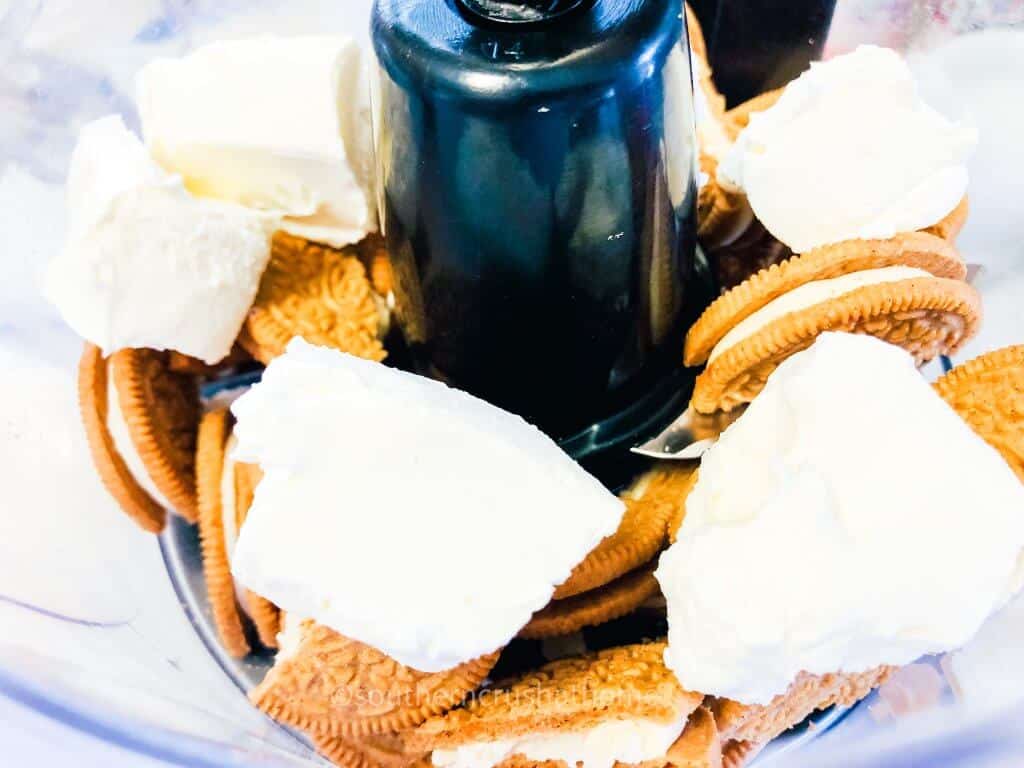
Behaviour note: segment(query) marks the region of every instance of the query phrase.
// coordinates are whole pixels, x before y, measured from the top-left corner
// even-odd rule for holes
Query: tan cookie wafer
[[[810,346],[821,333],[828,331],[864,333],[902,347],[921,364],[941,355],[954,353],[978,331],[982,315],[981,298],[975,289],[962,281],[943,278],[925,277],[864,286],[838,297],[780,317],[723,352],[698,376],[691,402],[693,408],[700,413],[712,413],[717,410],[729,411],[754,399],[777,366],[790,356]]]
[[[354,247],[339,252],[279,232],[275,237],[271,259],[262,279],[255,302],[246,319],[238,342],[254,357],[265,365],[283,353],[288,343],[295,337],[302,337],[314,345],[330,347],[371,360],[380,361],[386,356],[380,338],[382,318],[365,270]]]
[[[392,734],[370,735],[357,738],[335,737],[312,734],[312,740],[318,752],[340,768],[407,768],[423,759],[423,753],[415,753],[407,751],[401,734]]]
[[[749,764],[760,752],[766,744],[741,741],[731,741],[723,746],[722,768],[743,768]]]
[[[313,622],[303,624],[299,646],[287,654],[279,654],[276,664],[249,696],[253,703],[279,722],[325,736],[361,737],[372,734],[394,733],[414,727],[432,716],[441,714],[458,704],[482,683],[498,658],[497,652],[441,673],[424,673],[404,666],[374,648],[350,639]]]
[[[781,88],[763,93],[729,110],[726,115],[727,121],[726,126],[731,138],[734,142],[739,135],[749,124],[751,115],[772,108],[786,89]]]
[[[700,706],[704,696],[682,690],[674,674],[664,665],[665,642],[655,642],[613,648],[599,652],[552,662],[510,684],[474,697],[465,706],[425,722],[406,739],[407,747],[424,750],[449,749],[476,742],[500,740],[553,731],[564,732],[591,728],[611,719],[641,718],[666,723],[687,717]]]
[[[966,224],[970,209],[968,197],[966,195],[954,210],[936,224],[923,230],[951,242],[955,241]]]
[[[602,587],[565,599],[552,601],[548,606],[534,614],[530,621],[519,633],[519,637],[530,639],[541,639],[571,634],[587,627],[598,626],[631,613],[646,601],[659,593],[659,586],[653,575],[653,566],[648,566],[621,577]]]
[[[678,533],[686,517],[686,502],[697,482],[699,477],[699,464],[683,464],[678,471],[685,479],[677,490],[678,500],[674,508],[673,513],[668,522],[668,536],[670,544],[674,544],[677,540]]]
[[[991,352],[957,367],[935,384],[936,390],[983,439],[999,451],[1020,479],[1024,483],[1024,344]]]
[[[708,61],[708,53],[705,35],[704,34],[699,19],[688,2],[684,4],[688,36],[691,52],[705,61]]]
[[[745,705],[726,699],[709,699],[709,704],[723,739],[727,742],[747,742],[763,745],[801,722],[812,713],[834,705],[852,706],[885,682],[894,671],[894,667],[878,667],[863,673],[814,675],[802,673],[784,694],[778,695],[769,705]]]
[[[708,176],[708,180],[700,190],[698,197],[698,236],[704,246],[712,249],[723,248],[736,241],[754,223],[754,215],[746,196],[741,191],[720,183],[717,178],[717,162],[710,155],[702,154],[700,160],[702,172]]]
[[[385,297],[394,290],[394,280],[390,258],[384,238],[379,235],[371,234],[358,244],[359,252],[374,291],[381,297]]]
[[[794,289],[812,282],[834,278],[859,271],[898,266],[919,268],[938,277],[962,280],[966,277],[966,268],[956,249],[946,241],[928,233],[907,233],[885,240],[849,241],[816,249],[760,271],[713,302],[704,312],[687,335],[683,362],[688,366],[696,366],[706,362],[714,347],[739,323],[774,300]]]
[[[230,412],[226,408],[205,413],[200,424],[196,456],[196,473],[199,507],[199,528],[204,576],[208,598],[218,635],[225,650],[235,658],[245,657],[251,649],[247,639],[241,611],[238,605],[234,581],[230,569],[225,538],[222,488],[225,460],[225,451],[232,424]]]
[[[166,522],[166,510],[139,484],[117,449],[108,426],[108,363],[99,348],[86,343],[79,365],[78,378],[79,405],[92,460],[104,486],[125,513],[144,529],[154,533],[161,532]]]
[[[711,712],[706,707],[700,706],[692,713],[682,734],[667,752],[668,764],[676,768],[720,768],[723,758],[721,741],[717,726]]]
[[[158,491],[165,497],[175,511],[190,522],[196,522],[198,515],[196,499],[194,467],[196,436],[201,409],[197,382],[194,377],[171,373],[167,367],[167,353],[144,349],[124,349],[110,356],[111,383],[116,389],[120,409],[133,445],[149,477]]]
[[[626,509],[617,531],[606,538],[577,565],[568,579],[555,590],[553,599],[562,600],[599,588],[650,561],[663,548],[666,538],[668,520],[675,508],[671,485],[679,473],[660,467],[641,475],[631,487],[621,495]]]
[[[243,588],[244,598],[244,611],[255,627],[261,644],[266,648],[277,649],[277,635],[281,630],[281,616],[278,607],[268,600],[247,589]],[[237,461],[234,466],[235,500],[235,515],[236,531],[240,531],[253,501],[255,489],[262,477],[262,471],[258,466]]]

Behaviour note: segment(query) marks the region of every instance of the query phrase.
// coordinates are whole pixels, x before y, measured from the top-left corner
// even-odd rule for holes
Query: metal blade
[[[668,460],[693,460],[701,458],[717,441],[719,435],[742,413],[743,409],[737,409],[730,413],[719,413],[709,416],[697,414],[689,407],[681,416],[660,434],[651,440],[633,448],[632,453],[657,459]]]

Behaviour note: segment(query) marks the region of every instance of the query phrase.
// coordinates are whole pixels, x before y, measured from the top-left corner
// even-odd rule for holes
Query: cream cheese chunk
[[[145,140],[154,157],[164,168],[182,175],[192,193],[233,202],[281,215],[284,231],[338,248],[356,242],[377,228],[372,161],[369,91],[364,55],[356,42],[345,37],[317,37],[266,37],[213,43],[179,59],[157,59],[146,66],[138,75],[137,90]]]
[[[265,472],[235,548],[232,565],[236,580],[281,607],[376,648],[413,669],[430,672],[448,669],[503,647],[553,595],[554,590],[604,537],[618,529],[624,504],[577,465],[547,437],[520,418],[443,384],[296,339],[268,366],[262,381],[234,404],[237,460],[258,463]]]
[[[435,750],[432,754],[433,765],[437,768],[491,768],[514,755],[520,755],[533,762],[560,761],[571,767],[579,765],[583,768],[612,768],[617,763],[633,765],[663,757],[682,732],[688,718],[663,723],[639,718],[606,721],[585,730],[530,734],[516,739],[472,743],[449,750]]]
[[[904,665],[924,655],[960,648],[1019,587],[1024,539],[1024,487],[997,451],[982,440],[928,385],[905,350],[866,335],[825,333],[811,347],[782,363],[750,406],[703,458],[699,478],[686,503],[686,516],[675,543],[661,557],[656,574],[667,602],[669,630],[665,661],[684,688],[748,703],[766,704],[785,691],[798,674],[860,673],[882,665]]]
[[[67,323],[82,337],[100,347],[107,355],[124,348],[175,350],[213,364],[224,358],[230,351],[253,300],[270,255],[270,237],[276,226],[273,218],[233,204],[196,199],[187,192],[179,177],[166,173],[149,158],[142,143],[128,131],[120,117],[110,116],[84,126],[72,158],[67,187],[70,224],[65,248],[48,266],[45,291]]]
[[[933,226],[953,210],[967,193],[967,162],[978,140],[973,127],[949,121],[922,101],[909,67],[895,51],[864,45],[853,52],[813,66],[788,86],[775,105],[751,116],[750,122],[718,166],[719,179],[744,191],[756,216],[771,233],[798,254],[822,245],[858,238],[884,238]]]

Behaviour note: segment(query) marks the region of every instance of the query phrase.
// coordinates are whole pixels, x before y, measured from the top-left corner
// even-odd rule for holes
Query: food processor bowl
[[[212,640],[200,586],[189,582],[182,562],[196,538],[179,521],[161,539],[139,532],[108,497],[92,469],[78,415],[74,379],[80,344],[40,296],[44,264],[60,248],[65,225],[61,185],[78,126],[115,110],[137,127],[133,106],[133,73],[151,57],[178,55],[211,40],[260,34],[343,33],[368,42],[370,0],[115,0],[101,5],[67,0],[6,0],[0,4],[0,391],[3,403],[0,419],[0,627],[0,695],[7,709],[30,711],[139,758],[192,766],[293,766],[326,764],[300,738],[252,708],[242,689],[268,660],[257,656],[237,665]],[[976,121],[982,136],[970,193],[974,215],[960,243],[968,259],[986,266],[978,284],[988,301],[989,327],[964,356],[1019,339],[1018,303],[1023,288],[1019,196],[1011,193],[1024,171],[1020,94],[1024,88],[1024,7],[1015,0],[839,0],[824,51],[828,57],[869,41],[907,51],[939,108],[959,111]],[[943,660],[929,660],[897,689],[884,690],[850,714],[829,713],[817,724],[761,757],[758,765],[1011,765],[1024,759],[1018,687],[977,681],[1020,678],[1024,620],[1018,600],[981,632],[976,645]],[[914,680],[930,680],[934,695],[924,696]],[[711,39],[728,40],[728,27],[712,30]]]

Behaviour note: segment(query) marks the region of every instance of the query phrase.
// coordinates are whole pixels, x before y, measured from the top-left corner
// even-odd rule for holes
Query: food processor
[[[561,442],[577,460],[620,449],[682,409],[686,395],[675,359],[687,327],[707,303],[711,292],[696,268],[696,186],[690,63],[678,1],[510,2],[385,0],[376,4],[372,26],[377,65],[373,94],[381,218],[395,279],[395,317],[416,371],[437,378],[520,415]]]
[[[651,116],[651,131],[631,131],[621,117],[665,100],[661,89],[690,77],[688,60],[672,56],[684,34],[681,19],[665,17],[666,0],[555,0],[515,3],[493,0],[380,0],[376,11],[381,30],[372,40],[370,0],[122,1],[96,9],[66,0],[10,0],[0,4],[0,266],[0,345],[5,403],[0,438],[6,488],[0,554],[0,697],[14,714],[33,712],[115,748],[132,760],[201,766],[326,764],[304,741],[255,710],[242,693],[262,676],[272,657],[255,654],[240,662],[229,658],[217,644],[199,575],[196,534],[178,520],[157,540],[140,533],[117,510],[93,474],[79,421],[72,374],[79,344],[40,297],[41,270],[62,241],[64,210],[61,185],[78,125],[114,110],[133,120],[133,73],[153,56],[182,54],[208,41],[265,34],[348,33],[378,52],[374,102],[385,236],[397,257],[398,319],[409,366],[530,414],[576,457],[607,469],[609,456],[671,421],[685,406],[687,381],[675,370],[683,332],[714,292],[713,278],[694,242],[695,159],[661,152],[666,136],[692,130],[685,84],[674,111]],[[1024,127],[1013,96],[1023,86],[1024,8],[1017,2],[846,0],[786,4],[704,0],[695,3],[721,87],[732,104],[787,81],[814,60],[871,41],[905,51],[937,108],[972,117],[982,134],[982,150],[971,173],[973,218],[962,245],[968,259],[984,267],[977,284],[990,302],[985,346],[1020,333],[1015,306],[1024,282],[1010,184],[1024,169],[1016,132]],[[991,666],[1011,669],[1024,625],[1013,603],[960,656],[923,660],[907,695],[884,691],[850,711],[828,711],[779,740],[755,765],[1012,765],[1024,755],[1021,704],[1010,691],[971,688],[965,670],[994,681]],[[621,182],[620,199],[593,200],[604,179],[575,178],[514,195],[483,194],[460,170],[460,155],[438,152],[463,140],[468,158],[485,158],[492,178],[514,179],[521,164],[602,168]],[[504,38],[540,39],[557,29],[567,52],[589,41],[596,59],[547,73],[572,80],[555,101],[526,78],[501,79],[492,68],[495,58],[508,54],[523,68],[551,63],[529,49],[501,48]],[[647,67],[626,68],[615,53],[614,23],[580,26],[594,5],[646,20],[632,33],[651,44]],[[618,271],[595,276],[584,261],[597,232]],[[632,214],[605,231],[568,226],[608,210]],[[555,130],[565,136],[556,163],[535,137]],[[467,311],[476,313],[458,339],[436,330]],[[471,237],[449,229],[442,207],[472,221]],[[497,142],[490,121],[509,122],[503,111],[517,114],[517,129]],[[435,39],[388,39],[397,29],[444,31]],[[454,41],[472,54],[448,71],[441,65]],[[444,20],[421,25],[427,5],[443,8]],[[423,58],[395,57],[398,46]]]

